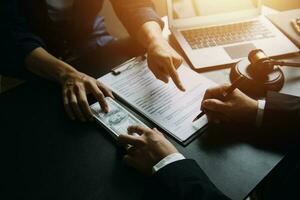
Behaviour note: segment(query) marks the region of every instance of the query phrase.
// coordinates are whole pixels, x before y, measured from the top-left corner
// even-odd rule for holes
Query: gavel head
[[[279,91],[283,87],[284,83],[284,74],[280,67],[277,66],[275,61],[267,56],[263,51],[258,49],[250,52],[248,59],[243,59],[233,66],[230,73],[230,78],[233,83],[238,77],[243,76],[246,78],[243,84],[239,88],[244,92],[249,95],[258,97],[265,96],[267,91]]]
[[[271,61],[272,61],[261,49],[257,49],[250,52],[248,56],[248,61],[249,59],[250,64],[248,68],[248,73],[253,77],[262,80],[267,79],[268,74],[269,74],[274,71],[274,66]]]

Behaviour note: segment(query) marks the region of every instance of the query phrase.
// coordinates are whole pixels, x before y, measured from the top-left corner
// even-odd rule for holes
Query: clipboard
[[[111,73],[116,76],[121,74],[122,72],[130,69],[141,62],[142,61],[146,60],[147,59],[146,55],[141,56],[135,57],[134,57],[126,61],[120,65],[119,65],[111,70]]]
[[[174,107],[169,110],[182,114],[183,120],[178,120],[184,122],[182,127],[175,122],[177,117],[172,121],[173,125],[163,121],[153,115],[149,114],[148,109],[142,109],[141,106],[134,103],[131,96],[126,97],[116,85],[118,85],[118,80],[122,82],[122,78],[126,77],[129,73],[136,72],[134,70],[147,71],[147,78],[152,75],[150,78],[158,88],[158,91],[161,87],[168,92],[175,90],[172,85],[177,89],[174,83],[170,81],[168,85],[157,80],[149,69],[145,65],[147,64],[146,60],[147,58],[145,54],[144,56],[135,57],[112,69],[110,73],[98,78],[107,87],[113,91],[115,97],[123,104],[140,119],[143,121],[147,120],[151,125],[155,125],[161,132],[166,133],[173,138],[180,144],[184,146],[188,145],[191,142],[200,134],[206,130],[208,123],[207,117],[200,118],[198,123],[200,128],[195,129],[192,120],[199,114],[201,97],[194,97],[191,99],[187,95],[190,93],[184,94],[177,92],[181,94],[173,94],[171,100],[177,101],[173,96],[180,96],[184,101],[185,105],[181,105],[181,102],[175,102]],[[187,73],[193,76],[191,81],[197,79],[204,82],[209,82],[208,86],[216,86],[216,84],[204,77],[198,74],[188,67],[182,66],[178,71],[178,73]],[[161,105],[157,99],[153,104],[150,103],[145,107],[153,105]],[[147,94],[148,89],[144,87],[143,93],[146,94],[145,99],[147,99],[149,95]],[[204,94],[207,88],[202,90],[200,87],[197,91],[201,90],[201,95]],[[136,75],[135,79],[146,79]],[[129,87],[125,89],[131,90],[135,86]],[[139,83],[139,81],[133,83],[133,85]],[[188,106],[193,103],[193,107]],[[194,115],[189,116],[190,112]],[[140,99],[144,97],[142,94]],[[165,112],[169,111],[167,108]],[[114,82],[113,79],[117,79]],[[187,124],[187,122],[192,124]]]

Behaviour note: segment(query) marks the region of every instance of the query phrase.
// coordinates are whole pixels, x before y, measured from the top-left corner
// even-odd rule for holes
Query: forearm
[[[152,43],[156,41],[162,41],[164,40],[161,27],[157,22],[153,21],[149,21],[149,22],[144,23],[141,28],[140,28],[136,37],[137,41],[145,48],[147,49],[151,44]]]
[[[49,53],[47,51],[40,47],[41,48],[37,48],[30,53],[25,59],[25,65],[27,69],[33,73],[46,79],[55,81],[61,83],[63,80],[65,75],[68,74],[73,73],[77,73],[78,71],[68,64],[56,58]]]
[[[148,22],[156,22],[160,27],[164,27],[164,23],[155,11],[154,3],[150,0],[126,0],[128,1],[120,0],[110,0],[112,4],[117,15],[132,37],[137,37],[137,34],[143,25]]]
[[[38,75],[44,78],[55,81],[61,84],[62,88],[63,101],[65,110],[68,115],[72,120],[79,119],[83,122],[85,122],[89,120],[93,120],[93,114],[90,108],[89,103],[87,98],[87,94],[90,93],[97,99],[100,105],[104,112],[108,112],[108,106],[105,100],[105,96],[113,97],[112,92],[102,84],[95,79],[85,74],[78,71],[68,64],[56,58],[50,54],[45,50],[40,47],[35,49],[25,57],[25,65],[27,69],[33,73]]]

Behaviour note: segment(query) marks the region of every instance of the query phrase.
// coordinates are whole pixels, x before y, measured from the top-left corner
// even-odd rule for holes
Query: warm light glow
[[[264,5],[269,6],[277,10],[284,10],[300,8],[300,1],[298,0],[265,0],[263,1]]]
[[[254,9],[258,7],[258,0],[173,0],[174,17],[177,18],[185,18],[201,16],[205,16],[225,13],[246,10]]]

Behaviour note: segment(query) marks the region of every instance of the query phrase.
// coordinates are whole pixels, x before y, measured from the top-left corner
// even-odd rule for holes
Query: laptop
[[[256,49],[261,49],[270,57],[299,52],[299,49],[264,16],[262,14],[262,4],[261,0],[167,0],[169,25],[170,29],[194,68],[199,69],[208,69],[216,66],[220,66],[235,63],[243,58],[247,57],[250,51]]]

